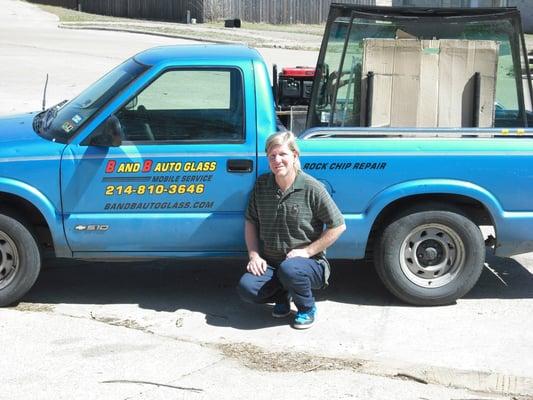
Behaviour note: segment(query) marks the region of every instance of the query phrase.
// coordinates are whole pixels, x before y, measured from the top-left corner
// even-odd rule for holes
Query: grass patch
[[[55,6],[36,4],[40,8],[45,11],[53,14],[57,16],[61,22],[69,23],[76,22],[122,22],[131,24],[147,22],[150,20],[134,19],[117,17],[81,12],[74,10]],[[290,25],[278,25],[263,23],[253,23],[242,21],[242,29],[261,31],[279,32],[298,33],[322,36],[325,28],[325,24],[313,25],[296,24]],[[198,26],[208,28],[224,28],[224,21],[212,21],[202,24],[198,24]],[[151,21],[153,22],[170,23],[185,27],[188,25],[169,21]]]
[[[132,32],[145,33],[203,41],[209,41],[219,43],[241,43],[253,47],[281,47],[289,49],[308,50],[317,51],[320,45],[320,39],[323,33],[324,25],[305,25],[301,24],[289,25],[280,25],[248,23],[243,23],[242,29],[234,29],[224,28],[223,21],[212,22],[192,25],[168,21],[157,21],[114,17],[89,13],[53,6],[37,4],[42,10],[56,15],[59,19],[61,28],[90,28],[131,31]],[[290,36],[285,33],[298,33],[307,35],[312,39],[300,40],[280,40],[280,38]],[[273,32],[268,35],[262,32]],[[281,32],[276,36],[274,32]]]
[[[20,303],[19,303],[15,306],[11,307],[13,310],[25,312],[42,312],[46,313],[49,312],[53,312],[55,307],[54,306],[49,304],[33,303],[26,303],[22,302]]]
[[[365,363],[361,360],[337,358],[320,356],[301,352],[279,352],[267,351],[257,346],[246,343],[229,343],[227,344],[216,344],[212,346],[222,351],[226,357],[237,360],[249,369],[268,372],[300,372],[302,373],[323,370],[321,371],[343,370],[359,371]]]
[[[279,24],[255,23],[242,21],[241,29],[261,31],[280,32],[297,33],[315,35],[322,37],[325,28],[325,24],[311,24],[307,25],[303,24],[295,24],[287,25]],[[201,25],[208,27],[219,28],[225,25],[223,21],[212,21]]]

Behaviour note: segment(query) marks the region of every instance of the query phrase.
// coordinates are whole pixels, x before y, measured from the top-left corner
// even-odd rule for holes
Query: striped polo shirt
[[[276,267],[286,258],[286,254],[293,249],[305,247],[319,238],[325,228],[336,228],[344,223],[343,216],[322,183],[302,171],[299,171],[292,186],[282,193],[276,182],[274,174],[269,173],[259,176],[250,197],[245,217],[249,221],[258,227],[260,250],[260,254],[271,266]],[[330,274],[330,268],[323,251],[322,252],[312,257],[325,266],[325,284]]]

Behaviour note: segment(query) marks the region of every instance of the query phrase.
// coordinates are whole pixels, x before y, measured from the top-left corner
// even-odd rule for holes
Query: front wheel
[[[41,258],[38,246],[33,235],[27,227],[16,218],[10,215],[0,214],[0,307],[12,304],[20,299],[33,286],[40,272]]]
[[[379,276],[387,288],[398,298],[408,303],[416,305],[441,305],[451,303],[464,295],[475,285],[482,271],[485,253],[484,243],[480,230],[471,220],[454,211],[414,210],[412,212],[394,221],[385,228],[374,252],[375,265]]]

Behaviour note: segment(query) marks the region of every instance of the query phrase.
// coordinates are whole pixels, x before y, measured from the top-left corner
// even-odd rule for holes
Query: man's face
[[[295,161],[297,156],[296,153],[289,149],[288,145],[282,145],[272,146],[268,153],[269,166],[271,170],[275,176],[284,177],[291,173],[295,171],[294,166]]]

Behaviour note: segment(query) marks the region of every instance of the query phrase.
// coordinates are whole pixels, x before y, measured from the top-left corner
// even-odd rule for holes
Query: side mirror
[[[122,140],[124,135],[123,132],[122,127],[119,120],[115,115],[111,115],[97,130],[90,140],[89,144],[94,146],[109,147],[118,147],[122,144]]]
[[[136,95],[130,102],[126,104],[124,108],[127,110],[132,111],[133,109],[134,111],[137,106],[138,102],[138,98]]]

